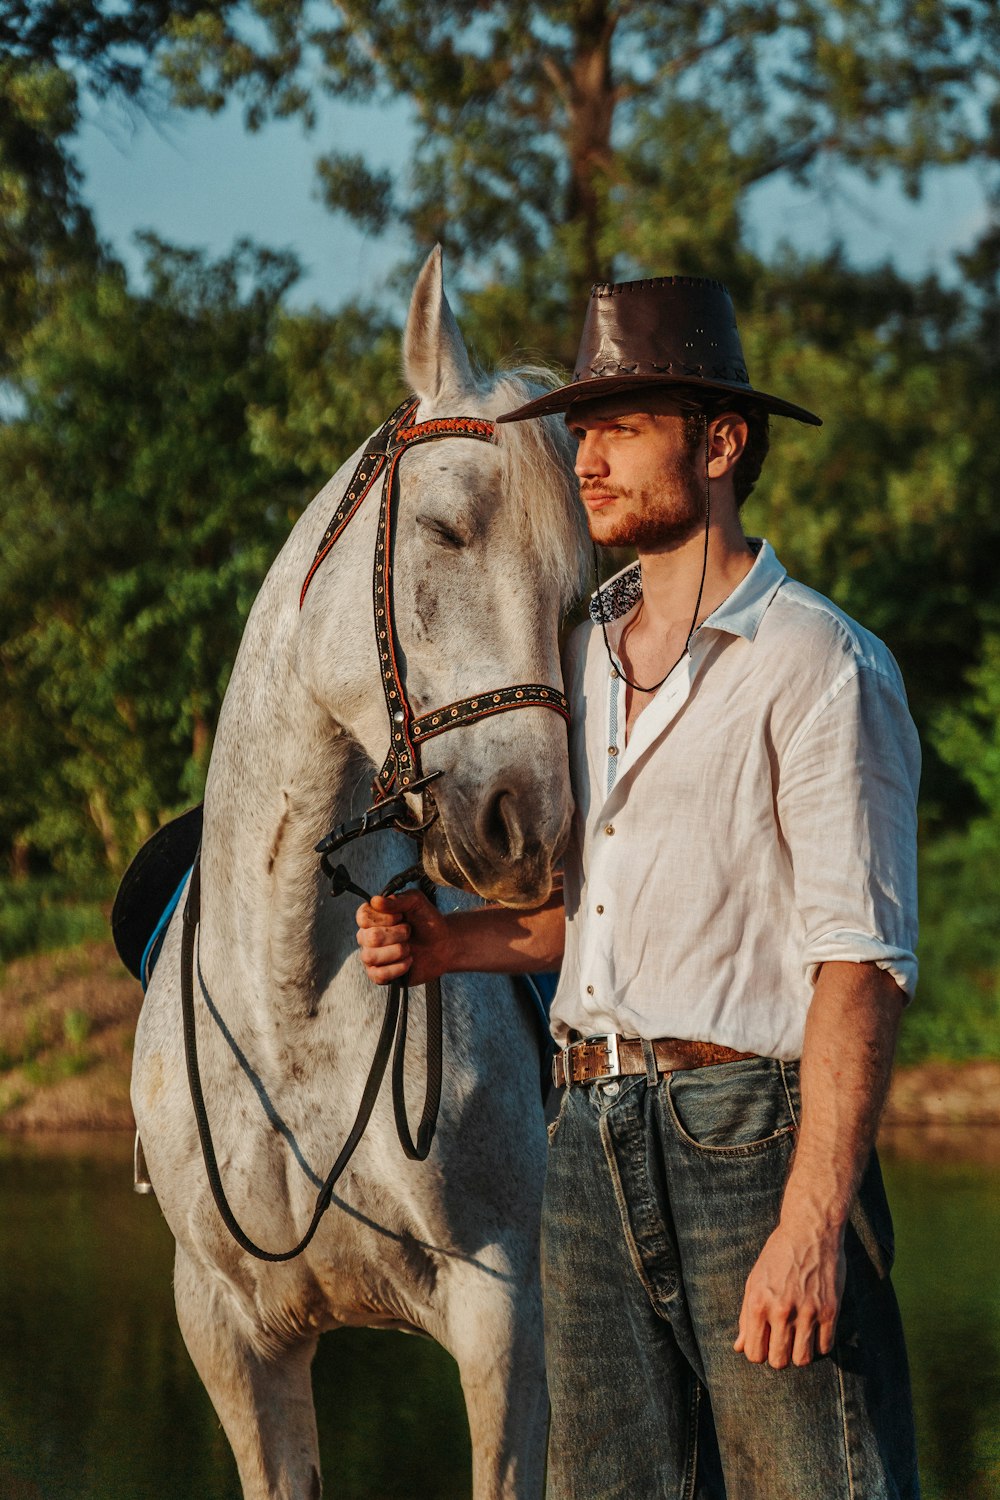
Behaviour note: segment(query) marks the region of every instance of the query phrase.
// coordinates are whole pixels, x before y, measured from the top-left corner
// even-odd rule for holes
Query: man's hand
[[[408,891],[392,897],[377,895],[357,910],[357,939],[368,975],[375,983],[386,984],[405,975],[409,984],[420,985],[448,971],[449,935],[448,921],[420,891]]]
[[[377,896],[357,910],[358,942],[365,968],[374,983],[385,984],[406,975],[410,984],[418,985],[445,974],[471,971],[510,974],[529,973],[558,967],[563,953],[565,922],[561,887],[556,887],[542,906],[530,911],[487,906],[443,915],[418,891],[408,891],[394,897]]]
[[[828,1354],[833,1346],[846,1271],[842,1231],[829,1230],[819,1235],[802,1230],[794,1231],[781,1222],[768,1239],[747,1280],[734,1349],[753,1363],[768,1363],[773,1369],[808,1365],[815,1356]]]

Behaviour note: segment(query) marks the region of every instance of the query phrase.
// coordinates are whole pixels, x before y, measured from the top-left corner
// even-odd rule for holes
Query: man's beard
[[[604,493],[611,493],[626,506],[624,513],[604,521],[600,513],[587,515],[592,539],[601,546],[612,547],[633,546],[644,552],[673,550],[701,530],[706,522],[705,482],[693,454],[676,459],[655,489],[644,488],[637,490],[611,489],[605,484],[594,485]]]

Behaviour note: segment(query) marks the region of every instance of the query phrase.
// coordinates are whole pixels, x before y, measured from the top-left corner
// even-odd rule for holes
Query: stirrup
[[[148,1171],[138,1129],[135,1134],[133,1161],[133,1188],[136,1193],[142,1195],[150,1195],[155,1193]]]

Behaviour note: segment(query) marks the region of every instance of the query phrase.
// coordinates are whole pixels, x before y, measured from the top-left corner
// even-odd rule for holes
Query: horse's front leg
[[[473,1500],[540,1500],[543,1493],[548,1410],[544,1365],[541,1304],[537,1265],[524,1265],[500,1273],[468,1265],[452,1269],[444,1313],[445,1327],[434,1333],[458,1362],[469,1421],[473,1460]]]
[[[225,1285],[197,1265],[178,1246],[175,1263],[175,1297],[180,1327],[191,1357],[215,1407],[236,1458],[245,1500],[320,1500],[322,1490],[310,1368],[317,1339],[293,1344],[274,1356],[262,1355]]]

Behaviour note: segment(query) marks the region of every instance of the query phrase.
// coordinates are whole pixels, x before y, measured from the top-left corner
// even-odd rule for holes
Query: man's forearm
[[[797,1146],[782,1205],[782,1221],[795,1220],[819,1229],[843,1231],[875,1137],[890,1078],[895,1043],[904,996],[890,975],[873,964],[825,963],[818,978],[807,1019],[801,1064],[802,1116]]]
[[[529,973],[558,968],[564,949],[565,918],[562,891],[554,891],[543,907],[528,911],[517,911],[506,908],[484,908],[467,912],[457,912],[447,916],[448,938],[448,972],[466,972]]]

